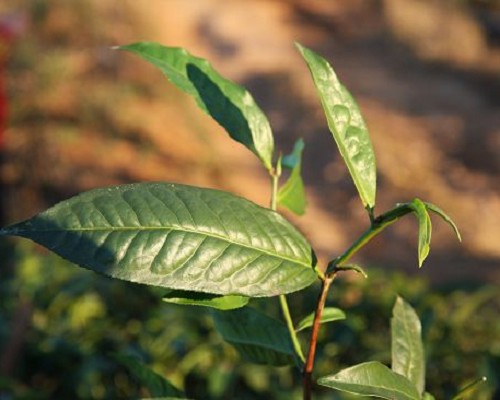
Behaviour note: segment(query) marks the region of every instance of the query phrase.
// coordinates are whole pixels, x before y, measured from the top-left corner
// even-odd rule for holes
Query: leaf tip
[[[297,49],[301,52],[303,52],[301,51],[305,48],[304,47],[300,42],[296,41],[294,41],[294,44]]]

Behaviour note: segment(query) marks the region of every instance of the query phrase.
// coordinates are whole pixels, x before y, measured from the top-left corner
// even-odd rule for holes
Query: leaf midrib
[[[404,368],[406,373],[404,375],[411,381],[416,384],[418,383],[413,381],[416,379],[414,372],[417,369],[421,369],[416,365],[415,361],[417,358],[414,349],[415,342],[412,334],[412,330],[411,326],[413,325],[410,319],[405,315],[403,318],[403,327],[407,340],[408,345],[407,347],[409,355],[407,364]]]
[[[363,184],[367,181],[358,175],[351,159],[348,151],[341,140],[337,140],[337,136],[340,136],[340,133],[336,126],[336,122],[330,113],[331,108],[337,104],[328,98],[318,89],[320,100],[324,109],[328,124],[330,129],[336,133],[333,135],[341,154],[345,161],[357,189],[362,194],[361,196],[364,203],[369,206],[373,206],[370,201],[366,200],[372,197],[370,193],[365,189]],[[321,60],[322,67],[326,69],[328,74],[327,79],[317,78],[316,72],[310,68],[313,76],[313,80],[317,81],[321,80],[328,81],[337,94],[345,101],[345,97],[344,93],[336,87],[335,83],[337,83],[339,79],[331,78],[337,76],[329,64]],[[350,121],[351,119],[351,110],[347,107],[348,108]],[[345,102],[342,103],[344,106]]]
[[[233,241],[225,237],[211,233],[201,232],[184,228],[174,227],[161,227],[155,226],[139,227],[121,226],[123,227],[107,228],[72,228],[50,229],[34,229],[30,230],[20,229],[14,229],[9,233],[16,235],[22,232],[61,232],[61,231],[68,232],[104,232],[109,231],[113,232],[126,231],[140,231],[138,232],[147,231],[175,231],[206,236],[234,245],[266,254],[266,255],[284,260],[309,268],[313,268],[313,266],[303,262],[300,260],[284,256],[277,253],[273,253],[268,250]]]
[[[358,388],[368,388],[391,391],[393,393],[398,393],[403,395],[406,397],[414,398],[405,391],[401,389],[394,388],[390,386],[379,385],[373,384],[367,385],[356,383],[351,383],[339,381],[331,377],[330,380],[323,380],[323,382],[319,383],[324,385],[331,382],[333,383],[337,383],[341,385],[345,385],[347,387],[351,387],[351,393],[358,394],[360,392],[353,392]]]

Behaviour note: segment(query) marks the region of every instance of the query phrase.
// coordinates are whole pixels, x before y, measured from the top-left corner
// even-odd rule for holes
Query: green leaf
[[[305,238],[287,221],[277,213],[261,207],[249,201],[222,191],[165,183],[139,183],[89,191],[62,202],[30,219],[0,231],[0,235],[15,235],[29,238],[71,261],[84,267],[118,279],[167,288],[201,292],[259,297],[271,296],[296,291],[310,285],[316,278],[314,253]]]
[[[304,148],[304,143],[302,139],[298,139],[291,154],[282,158],[282,165],[293,169],[286,183],[279,189],[277,199],[280,205],[287,208],[291,211],[298,215],[302,215],[305,213],[306,201],[305,191],[303,181],[301,175],[301,166],[302,152]]]
[[[283,157],[282,156],[281,165],[285,168],[292,170],[298,165],[301,164],[302,158],[302,153],[305,146],[304,142],[302,138],[297,140],[291,153]]]
[[[458,229],[458,228],[454,222],[442,209],[435,205],[431,203],[426,202],[424,203],[427,209],[435,213],[440,216],[443,220],[449,224],[454,231],[457,237],[460,242],[462,241],[461,235]]]
[[[119,363],[125,366],[138,382],[147,388],[152,397],[163,397],[179,399],[185,396],[182,391],[178,389],[167,380],[141,363],[134,357],[119,354],[115,354],[114,357]]]
[[[253,363],[280,366],[292,364],[297,360],[293,349],[293,345],[290,339],[289,332],[284,324],[250,307],[246,307],[235,310],[229,311],[214,311],[213,314],[216,328],[225,341],[233,345],[245,360]]]
[[[431,394],[427,392],[425,392],[422,398],[422,400],[435,400],[435,397]]]
[[[322,316],[320,320],[321,323],[331,322],[339,320],[344,320],[346,317],[345,313],[340,309],[333,307],[325,307],[323,311]],[[300,321],[297,326],[296,331],[298,332],[307,328],[312,327],[314,320],[315,313],[313,312]]]
[[[182,305],[201,306],[213,308],[221,310],[228,310],[242,307],[249,303],[249,298],[244,296],[230,295],[225,296],[208,293],[204,293],[188,291],[174,290],[165,295],[162,300],[166,302]]]
[[[274,148],[274,141],[270,125],[265,115],[255,102],[251,94],[242,87],[224,78],[205,60],[192,55],[182,48],[166,47],[156,43],[142,42],[119,47],[118,49],[132,52],[160,69],[174,85],[193,97],[201,109],[211,116],[227,131],[231,138],[241,143],[258,156],[268,170],[272,170],[272,159]]]
[[[414,309],[400,297],[398,297],[393,308],[393,316],[391,322],[391,327],[392,343],[391,347],[392,353],[392,370],[397,373],[402,375],[409,379],[416,387],[419,393],[423,393],[425,386],[425,358],[423,345],[421,337],[421,323]]]
[[[427,257],[430,251],[430,247],[432,228],[431,221],[425,205],[422,201],[418,199],[413,199],[408,205],[412,210],[416,216],[419,225],[418,238],[418,251],[419,267],[421,267],[424,261]]]
[[[360,265],[354,264],[348,264],[346,265],[337,265],[336,264],[335,269],[339,271],[353,271],[357,273],[362,275],[364,278],[368,278],[368,274],[366,272]]]
[[[376,170],[375,157],[368,131],[357,104],[345,87],[341,84],[329,63],[323,58],[311,50],[297,43],[297,47],[308,66],[325,112],[329,128],[336,142],[338,148],[347,165],[348,169],[357,189],[364,206],[368,209],[374,209],[376,194]]]
[[[318,384],[323,386],[363,396],[374,396],[392,400],[420,400],[420,396],[417,390],[414,386],[407,378],[392,371],[384,365],[378,362],[367,362],[342,370],[334,375],[323,377],[318,380]]]

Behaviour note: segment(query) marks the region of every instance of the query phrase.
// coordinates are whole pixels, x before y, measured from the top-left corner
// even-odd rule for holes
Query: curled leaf
[[[356,264],[348,264],[346,265],[339,265],[335,266],[335,270],[342,271],[353,271],[361,275],[365,278],[368,278],[368,274],[366,272],[360,265]]]
[[[333,307],[325,307],[322,314],[320,321],[321,323],[325,323],[340,320],[344,320],[346,317],[345,313],[341,309]],[[314,320],[315,313],[313,312],[300,321],[297,325],[296,331],[298,332],[307,328],[312,327]]]
[[[455,223],[442,209],[435,205],[431,203],[426,202],[424,203],[427,209],[435,213],[440,216],[443,220],[449,224],[454,231],[457,237],[460,242],[462,241],[461,235],[457,226]]]
[[[142,42],[118,47],[118,49],[132,52],[160,69],[174,85],[193,97],[200,108],[213,118],[227,131],[231,138],[241,143],[259,157],[263,164],[268,170],[272,170],[272,159],[274,148],[274,141],[270,125],[265,115],[258,106],[250,93],[242,87],[223,77],[204,59],[192,55],[182,48],[168,47],[153,42]]]
[[[416,215],[419,227],[418,232],[418,252],[419,268],[423,265],[424,260],[426,259],[428,255],[430,250],[430,246],[432,230],[432,226],[430,218],[425,205],[422,201],[418,199],[413,199],[408,205]]]
[[[200,306],[213,308],[221,310],[228,310],[242,307],[249,303],[249,298],[244,296],[230,295],[226,295],[226,296],[208,293],[204,293],[178,290],[173,290],[164,295],[162,300],[165,302],[181,305]]]

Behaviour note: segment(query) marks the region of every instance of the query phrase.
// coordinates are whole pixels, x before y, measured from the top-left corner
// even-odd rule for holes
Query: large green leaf
[[[245,360],[259,364],[265,364],[279,366],[293,364],[296,360],[295,354],[288,330],[284,324],[250,307],[246,307],[230,311],[215,311],[213,312],[216,329],[221,335],[225,341],[233,345]]]
[[[302,215],[305,213],[306,203],[305,189],[301,175],[301,168],[302,152],[304,148],[304,143],[302,139],[299,139],[295,145],[293,151],[290,155],[283,157],[282,165],[292,170],[288,179],[284,185],[279,189],[277,199],[280,205],[287,208],[291,211],[298,215]]]
[[[209,307],[221,310],[229,310],[243,307],[249,302],[249,298],[244,296],[232,295],[226,295],[226,296],[208,293],[204,293],[178,290],[173,290],[164,295],[162,300],[169,303],[184,305]]]
[[[418,234],[418,253],[419,267],[422,266],[430,251],[430,246],[432,231],[432,226],[430,218],[426,207],[424,203],[419,199],[415,199],[408,203],[408,205],[412,210],[416,216],[419,225]]]
[[[341,309],[333,307],[325,307],[322,314],[321,319],[320,318],[321,323],[331,322],[339,320],[343,320],[347,317]],[[315,312],[313,312],[301,320],[297,325],[296,332],[300,331],[313,326],[314,321]]]
[[[159,68],[175,86],[192,96],[196,101],[200,108],[214,118],[228,133],[235,140],[243,144],[260,158],[267,169],[271,171],[274,146],[273,135],[267,118],[255,102],[251,94],[242,87],[224,78],[205,60],[192,55],[182,48],[167,47],[156,43],[142,42],[119,47],[119,49],[134,53]]]
[[[420,321],[414,309],[399,296],[393,308],[393,316],[391,322],[391,331],[392,343],[391,347],[392,353],[392,370],[408,378],[416,387],[420,393],[424,393],[425,383],[425,358],[423,345],[421,337],[421,326]]]
[[[345,87],[341,84],[329,63],[323,58],[311,50],[297,43],[297,47],[305,60],[308,66],[325,112],[329,128],[336,142],[338,148],[346,163],[364,206],[371,209],[375,206],[376,195],[376,167],[374,153],[368,131],[357,104]]]
[[[331,388],[363,396],[374,396],[391,400],[420,400],[420,396],[416,388],[407,378],[392,371],[384,365],[378,362],[367,362],[342,370],[334,375],[323,377],[318,380],[318,384]]]
[[[140,384],[147,388],[151,396],[155,398],[167,396],[167,398],[180,399],[185,398],[183,392],[178,389],[166,379],[153,371],[141,363],[134,357],[118,354],[114,355],[114,357],[120,364],[124,365]]]
[[[140,183],[93,190],[64,201],[28,220],[1,230],[0,235],[16,235],[31,239],[69,260],[82,266],[115,278],[167,288],[221,294],[236,294],[253,297],[270,296],[296,291],[310,285],[317,278],[314,269],[316,261],[313,251],[304,237],[280,215],[246,200],[222,191],[165,183]]]

